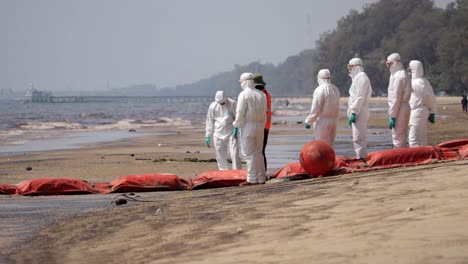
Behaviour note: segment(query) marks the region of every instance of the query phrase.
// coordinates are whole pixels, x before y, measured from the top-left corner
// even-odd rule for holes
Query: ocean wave
[[[180,118],[161,117],[161,118],[147,120],[137,119],[123,119],[116,122],[96,124],[97,125],[86,125],[70,122],[31,122],[18,124],[14,129],[0,130],[0,146],[21,146],[36,141],[64,138],[80,132],[108,132],[122,131],[126,132],[131,130],[135,131],[146,128],[149,129],[153,128],[172,127],[179,127],[190,126],[192,125],[191,121]]]
[[[68,122],[32,122],[30,123],[21,123],[17,125],[17,129],[26,130],[53,130],[51,129],[79,130],[86,129],[86,126],[83,125],[78,123]]]

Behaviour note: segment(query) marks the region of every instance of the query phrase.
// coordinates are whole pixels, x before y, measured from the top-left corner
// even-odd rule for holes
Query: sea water
[[[145,128],[204,127],[207,109],[210,103],[203,102],[179,103],[25,103],[18,101],[0,101],[0,155],[14,155],[31,151],[38,151],[79,148],[97,142],[115,141],[135,137],[145,136]],[[304,144],[314,139],[313,130],[305,130],[303,122],[310,110],[311,98],[274,98],[272,102],[273,116],[273,125],[271,129],[281,132],[271,133],[266,151],[270,167],[280,167],[288,162],[297,161],[300,150]],[[337,155],[354,156],[350,126],[338,127],[335,149]],[[388,129],[369,129],[369,151],[379,150],[389,148],[390,137]],[[379,104],[370,105],[371,113],[386,111]],[[294,136],[280,135],[283,130],[299,130]],[[346,104],[342,104],[340,115],[344,117],[346,113]],[[278,126],[274,124],[287,124],[287,127]]]
[[[97,142],[112,141],[139,136],[144,136],[144,133],[138,133],[140,129],[173,126],[185,126],[204,122],[204,117],[209,104],[205,103],[68,103],[24,103],[20,101],[0,101],[0,155],[7,153],[77,148],[82,144]]]

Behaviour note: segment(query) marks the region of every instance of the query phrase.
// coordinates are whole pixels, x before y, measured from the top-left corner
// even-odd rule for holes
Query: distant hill
[[[403,62],[406,66],[412,58],[422,61],[426,69],[428,78],[437,92],[443,91],[450,95],[457,95],[467,92],[468,52],[466,44],[468,37],[468,0],[459,0],[448,5],[446,9],[436,8],[431,0],[383,0],[365,6],[361,12],[351,10],[349,14],[338,21],[336,29],[322,34],[316,46],[288,58],[282,63],[277,65],[254,62],[247,65],[236,65],[232,71],[223,72],[197,82],[153,91],[160,95],[212,95],[218,90],[224,90],[229,96],[237,95],[240,90],[238,79],[242,72],[259,72],[263,74],[268,89],[273,96],[294,96],[311,95],[316,85],[316,74],[320,68],[329,68],[332,73],[332,80],[339,88],[343,96],[347,96],[350,82],[346,66],[351,57],[359,56],[364,60],[365,68],[371,80],[375,95],[386,93],[389,74],[385,64],[386,56],[397,51],[402,57]]]
[[[137,85],[119,88],[113,88],[110,93],[113,95],[118,96],[154,96],[159,95],[160,89],[157,88],[156,85],[152,84],[140,84],[142,85]]]

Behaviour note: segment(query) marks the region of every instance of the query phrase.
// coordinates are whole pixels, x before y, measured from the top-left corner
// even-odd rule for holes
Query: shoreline
[[[394,260],[401,257],[409,263],[422,254],[427,256],[425,262],[467,260],[468,255],[459,249],[468,246],[468,234],[463,228],[467,215],[468,164],[466,160],[447,163],[406,167],[249,187],[237,187],[189,191],[139,193],[141,199],[151,202],[133,203],[119,207],[110,205],[113,195],[83,195],[31,197],[0,195],[1,212],[0,227],[8,232],[0,240],[0,250],[12,262],[43,263],[57,261],[64,263],[118,261],[144,263],[156,260],[162,263],[240,263],[255,259],[266,262],[306,262],[312,258],[321,263],[338,262],[382,262],[382,255]],[[94,182],[108,182],[120,176],[150,173],[172,173],[182,177],[192,177],[204,171],[217,170],[217,162],[190,162],[185,159],[209,160],[215,158],[214,150],[204,145],[204,126],[192,126],[166,129],[170,134],[159,136],[150,135],[113,142],[94,143],[80,149],[43,151],[16,156],[0,157],[0,183],[16,184],[23,180],[36,178],[63,177],[82,179]],[[441,117],[429,129],[429,141],[432,146],[451,139],[468,138],[468,128],[458,124],[468,124],[468,116],[461,113],[459,106],[450,101],[440,105]],[[284,152],[291,161],[297,161],[298,154],[296,148],[306,143],[301,140],[313,139],[313,131],[293,122],[273,126],[269,137],[270,154]],[[376,113],[368,128],[385,131],[388,119],[386,113]],[[340,117],[339,126],[345,143],[352,149],[346,117]],[[391,148],[391,138],[388,132],[380,135],[386,139],[380,147]],[[197,250],[201,245],[214,254]],[[282,159],[275,163],[284,166]],[[142,256],[140,249],[148,253]],[[163,159],[175,161],[159,162]],[[116,255],[108,252],[121,252]]]

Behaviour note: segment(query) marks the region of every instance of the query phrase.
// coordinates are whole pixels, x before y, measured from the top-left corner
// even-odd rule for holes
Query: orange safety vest
[[[263,89],[262,92],[265,93],[267,100],[267,113],[266,111],[267,119],[264,128],[269,130],[271,126],[272,120],[271,97],[269,92],[265,89]]]

